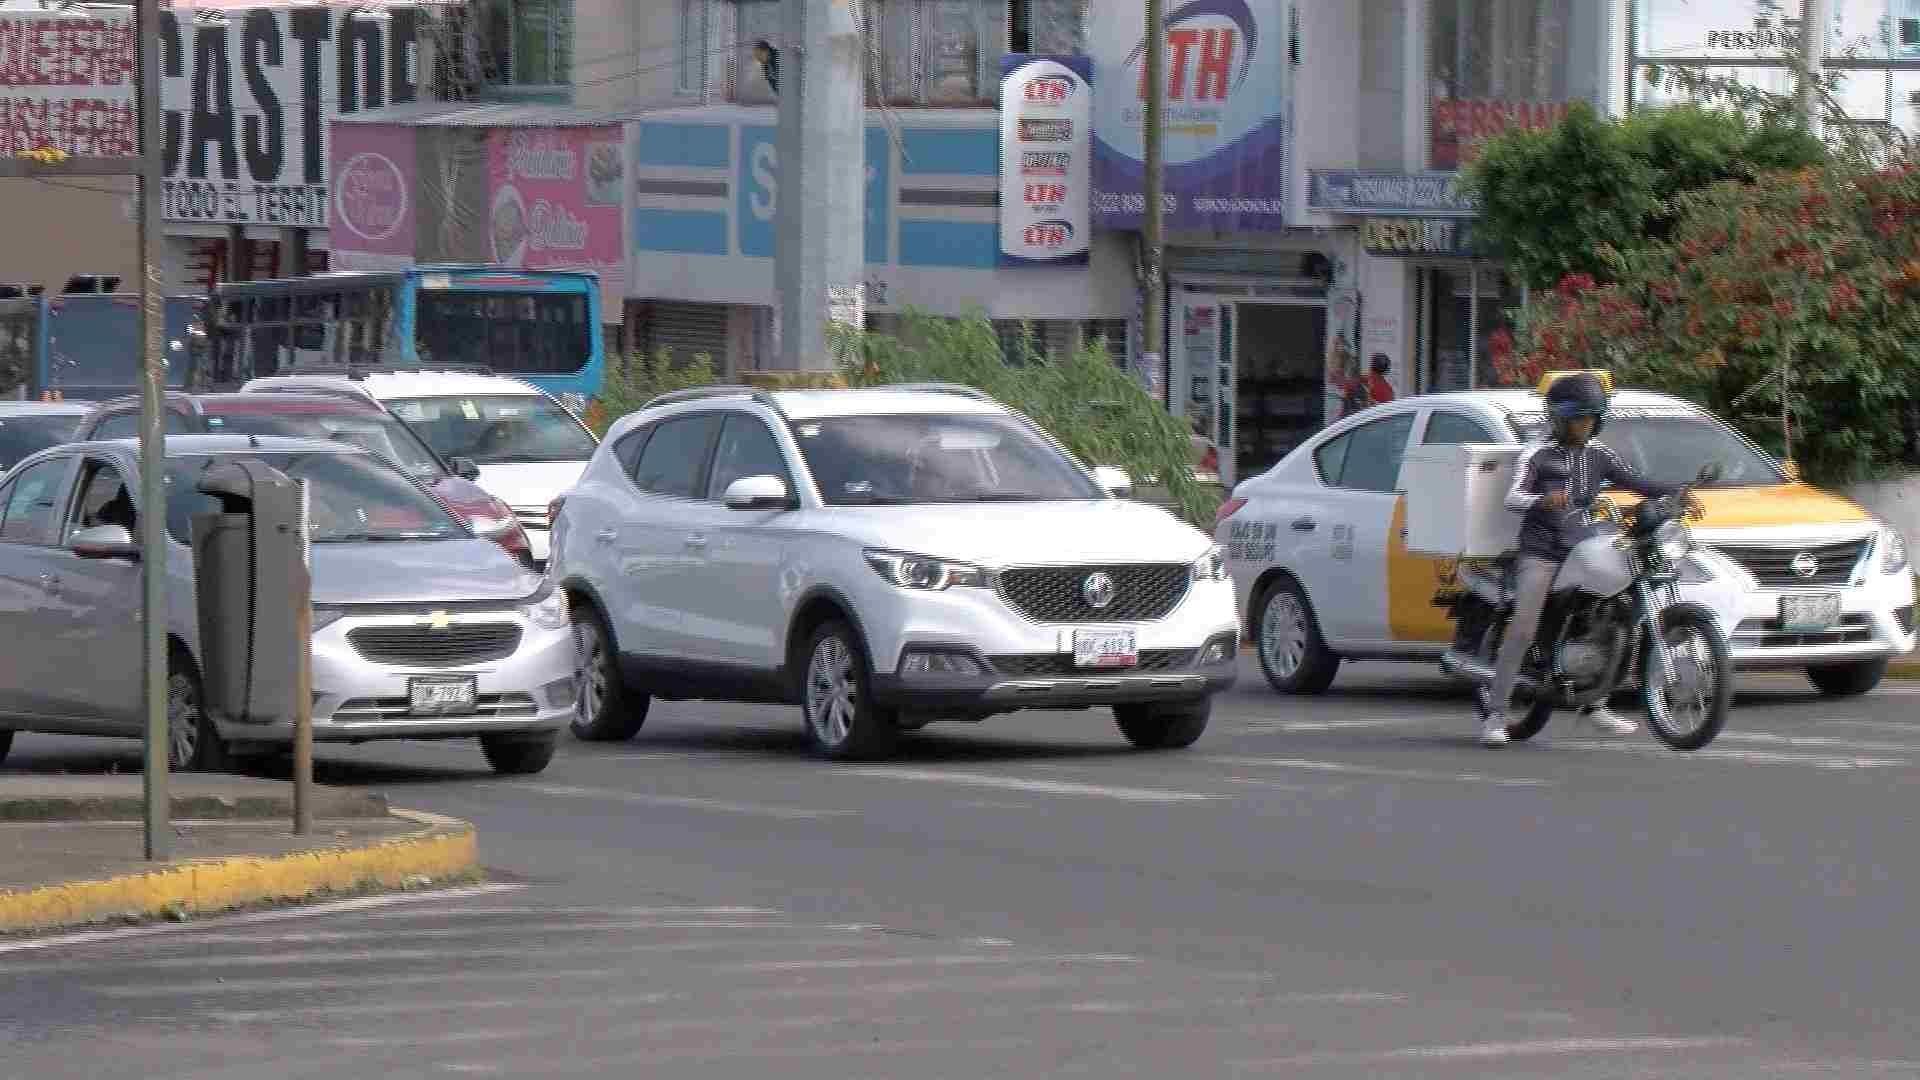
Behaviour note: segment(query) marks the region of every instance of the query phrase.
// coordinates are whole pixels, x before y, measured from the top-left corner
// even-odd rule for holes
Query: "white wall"
[[[632,103],[667,102],[675,98],[677,69],[681,56],[680,25],[680,0],[574,0],[574,79],[576,104],[586,108],[605,108]],[[724,64],[724,56],[709,56],[708,64]]]
[[[1306,203],[1308,169],[1356,168],[1360,154],[1361,123],[1382,123],[1397,128],[1401,121],[1397,108],[1387,117],[1362,117],[1360,77],[1362,66],[1362,3],[1380,4],[1381,0],[1327,0],[1298,6],[1300,64],[1293,69],[1292,107],[1295,135],[1290,181],[1291,220],[1325,226],[1346,224],[1329,215],[1309,213]]]

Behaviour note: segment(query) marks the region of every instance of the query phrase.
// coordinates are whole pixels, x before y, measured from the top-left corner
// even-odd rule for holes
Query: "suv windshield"
[[[377,453],[416,478],[430,483],[449,474],[415,432],[388,414],[370,409],[334,410],[302,404],[266,411],[209,410],[206,420],[209,431],[219,433],[298,437],[338,441]]]
[[[1090,500],[1103,495],[1087,475],[1018,420],[999,414],[859,416],[800,421],[792,424],[794,438],[820,488],[821,497],[828,505],[887,505],[1005,501]]]
[[[263,453],[245,454],[307,484],[311,540],[316,543],[465,539],[471,535],[433,498],[393,467],[367,453]],[[210,466],[242,455],[180,457],[169,459],[164,480],[167,492],[167,529],[178,543],[191,543],[191,519],[200,513],[220,512],[219,501],[197,490],[198,478]]]
[[[1773,462],[1721,422],[1686,409],[1675,408],[1611,409],[1598,439],[1644,476],[1659,483],[1673,485],[1694,484],[1703,466],[1718,465],[1721,475],[1712,487],[1772,486],[1786,481]],[[1532,414],[1513,417],[1515,429],[1525,439],[1546,437],[1547,425],[1543,416]]]
[[[584,461],[592,456],[596,444],[588,429],[545,395],[522,394],[518,395],[459,396],[393,399],[387,405],[444,457],[466,456],[481,464]]]
[[[68,441],[78,425],[80,417],[75,415],[16,414],[12,415],[0,415],[0,471],[12,468],[17,462],[42,449]]]

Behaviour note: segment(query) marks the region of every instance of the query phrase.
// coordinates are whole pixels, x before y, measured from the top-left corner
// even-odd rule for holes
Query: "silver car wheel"
[[[1260,648],[1269,670],[1278,678],[1289,679],[1298,673],[1304,661],[1309,633],[1306,613],[1296,597],[1289,591],[1281,590],[1271,594],[1262,616],[1260,631]]]
[[[853,723],[859,696],[853,656],[847,644],[836,636],[826,636],[817,643],[809,664],[806,697],[806,717],[816,739],[827,748],[837,748],[846,740]]]
[[[168,677],[168,709],[169,767],[175,769],[183,769],[194,759],[201,733],[201,705],[191,679],[187,674],[175,672]]]
[[[604,712],[609,690],[608,654],[604,637],[597,623],[589,618],[575,621],[574,630],[576,649],[576,710],[579,726],[586,728],[596,724]]]

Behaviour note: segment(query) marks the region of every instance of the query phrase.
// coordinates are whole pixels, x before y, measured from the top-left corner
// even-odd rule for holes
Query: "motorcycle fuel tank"
[[[1553,588],[1554,593],[1575,589],[1590,596],[1606,598],[1618,595],[1632,586],[1634,578],[1628,552],[1617,545],[1618,536],[1613,534],[1591,536],[1574,547],[1558,572]]]

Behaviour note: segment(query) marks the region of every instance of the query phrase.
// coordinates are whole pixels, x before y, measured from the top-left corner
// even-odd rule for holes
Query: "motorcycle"
[[[1723,728],[1732,697],[1733,676],[1728,643],[1712,614],[1702,606],[1680,600],[1676,586],[1679,566],[1694,546],[1686,520],[1693,503],[1688,489],[1672,495],[1643,501],[1624,513],[1605,495],[1573,514],[1587,514],[1596,531],[1574,547],[1556,575],[1538,632],[1515,689],[1516,703],[1524,703],[1524,713],[1507,728],[1510,740],[1523,741],[1542,731],[1556,709],[1580,709],[1640,688],[1654,735],[1671,750],[1688,751],[1707,746]],[[1460,593],[1450,606],[1457,627],[1454,644],[1441,660],[1443,670],[1477,683],[1476,706],[1483,722],[1492,710],[1490,684],[1514,600],[1515,561],[1510,558],[1490,567],[1460,567]],[[1711,482],[1710,470],[1702,470],[1700,482]]]

